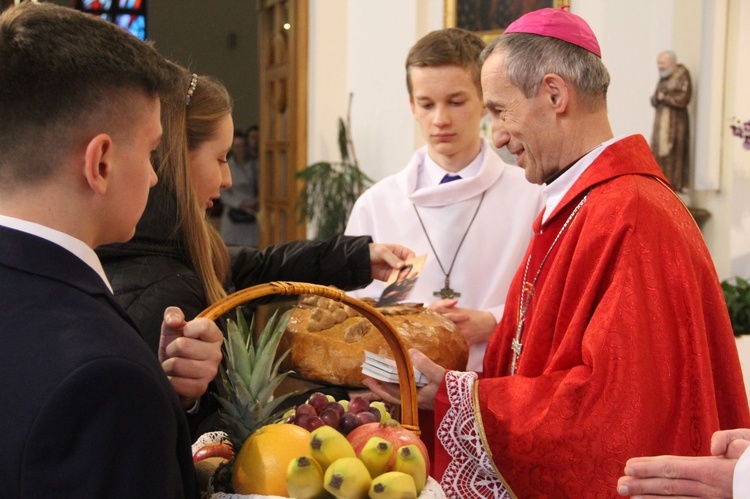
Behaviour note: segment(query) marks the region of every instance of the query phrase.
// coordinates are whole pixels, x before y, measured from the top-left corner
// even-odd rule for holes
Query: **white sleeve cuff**
[[[496,474],[493,462],[484,446],[483,431],[479,426],[480,417],[474,412],[474,384],[478,382],[478,375],[474,372],[447,371],[445,378],[448,399],[450,406],[438,426],[436,436],[449,456],[450,462],[443,475],[441,485],[448,497],[491,497],[499,499],[509,499],[513,497]]]
[[[734,470],[733,481],[733,497],[736,499],[750,499],[750,447],[747,448],[737,462]]]

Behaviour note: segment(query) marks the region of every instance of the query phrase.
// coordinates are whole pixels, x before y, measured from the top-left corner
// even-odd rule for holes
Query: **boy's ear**
[[[89,186],[96,194],[101,195],[106,192],[111,173],[112,163],[112,138],[107,134],[99,134],[90,140],[86,147],[84,161],[84,175]]]

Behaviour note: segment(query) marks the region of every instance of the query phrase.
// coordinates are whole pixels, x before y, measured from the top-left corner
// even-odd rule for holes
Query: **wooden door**
[[[259,227],[260,247],[305,238],[306,230],[304,222],[300,223],[296,210],[296,203],[302,184],[293,174],[307,165],[307,75],[308,13],[308,0],[259,0],[260,70],[260,135],[261,139],[260,156],[260,197],[261,211]]]

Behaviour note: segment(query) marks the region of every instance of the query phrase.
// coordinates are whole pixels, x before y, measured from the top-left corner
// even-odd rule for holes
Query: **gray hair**
[[[559,39],[525,33],[503,34],[485,48],[481,57],[483,63],[494,52],[501,52],[505,54],[504,67],[508,80],[522,91],[526,98],[531,98],[537,94],[543,78],[545,74],[556,74],[575,88],[585,106],[591,110],[606,106],[606,95],[610,80],[609,73],[599,57],[585,49]]]
[[[668,56],[671,63],[673,64],[677,62],[677,58],[676,53],[672,50],[665,50],[660,53],[660,55],[666,55]]]

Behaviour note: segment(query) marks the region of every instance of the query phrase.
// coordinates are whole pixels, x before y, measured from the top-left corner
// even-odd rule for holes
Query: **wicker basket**
[[[217,302],[206,309],[197,317],[204,317],[214,320],[237,307],[253,300],[271,295],[288,295],[311,294],[322,296],[341,302],[351,307],[370,321],[383,336],[387,342],[393,354],[398,370],[401,401],[401,425],[419,435],[416,388],[412,364],[405,345],[396,331],[382,314],[374,308],[357,299],[348,296],[341,290],[325,286],[298,282],[281,282],[277,281],[252,287],[236,292]]]
[[[248,288],[234,293],[210,306],[198,316],[215,320],[235,308],[253,300],[271,295],[289,295],[312,294],[329,298],[346,304],[368,319],[384,337],[391,349],[398,368],[401,400],[401,425],[419,435],[416,388],[412,364],[405,345],[394,328],[380,312],[363,302],[347,295],[339,289],[313,284],[294,282],[281,282],[277,281]],[[420,494],[420,499],[445,499],[445,495],[439,484],[429,476],[427,484]],[[247,495],[216,493],[211,496],[212,499],[272,499],[276,496]],[[202,444],[221,439],[216,435],[205,434]]]

